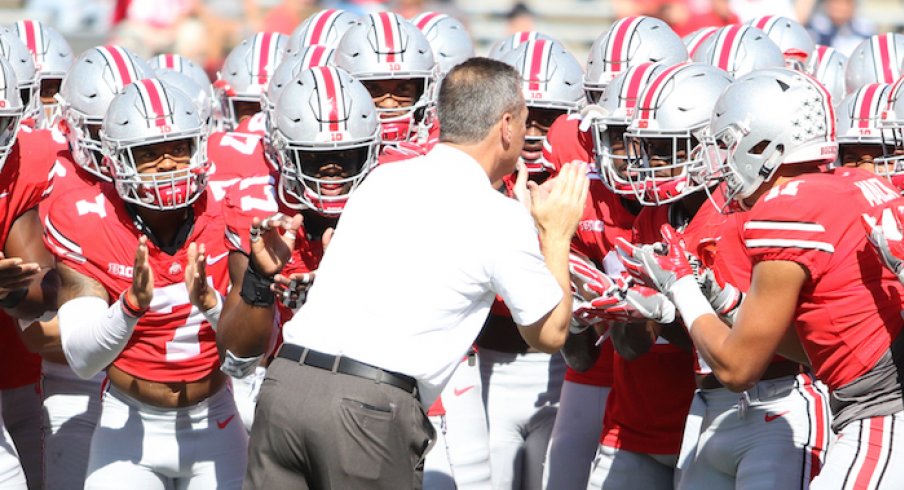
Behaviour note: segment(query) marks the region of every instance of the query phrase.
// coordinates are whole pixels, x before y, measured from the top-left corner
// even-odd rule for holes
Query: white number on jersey
[[[166,342],[165,351],[165,357],[167,362],[176,362],[194,357],[200,354],[199,331],[205,318],[198,308],[192,305],[183,325],[175,329],[172,340]],[[150,307],[151,311],[164,314],[172,313],[175,308],[190,305],[191,304],[185,283],[179,283],[154,289],[154,295]],[[208,277],[209,287],[213,287],[212,280]]]
[[[221,145],[232,148],[245,155],[252,155],[261,138],[256,135],[246,134],[242,133],[226,132],[221,139]]]
[[[82,199],[76,202],[77,211],[80,217],[90,213],[98,214],[102,219],[106,217],[107,213],[105,207],[105,198],[101,193],[95,197],[94,202]]]
[[[240,204],[243,211],[259,210],[275,214],[278,210],[278,205],[274,195],[274,180],[272,176],[259,176],[243,179],[239,184],[239,189],[244,190],[256,185],[259,190],[262,197],[256,197],[248,195],[241,196]]]

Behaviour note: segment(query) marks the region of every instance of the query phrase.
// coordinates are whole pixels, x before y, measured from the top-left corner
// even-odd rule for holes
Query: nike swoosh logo
[[[787,410],[776,414],[770,414],[768,413],[764,415],[765,422],[771,422],[791,412],[789,411],[791,410]]]
[[[460,396],[467,392],[476,386],[472,385],[461,389],[454,389],[454,395],[456,396]]]
[[[207,259],[207,265],[212,265],[220,261],[221,260],[229,254],[229,252],[228,251],[216,256],[208,256]]]
[[[231,415],[223,421],[218,421],[216,422],[219,429],[223,429],[232,421],[235,416],[236,415]]]

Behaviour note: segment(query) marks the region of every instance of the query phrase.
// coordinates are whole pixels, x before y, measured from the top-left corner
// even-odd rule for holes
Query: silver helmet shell
[[[845,69],[845,86],[849,93],[868,83],[883,83],[894,84],[902,74],[901,66],[904,61],[904,35],[892,33],[874,35],[862,41],[854,50],[848,58]]]
[[[337,47],[341,39],[348,30],[358,23],[358,16],[350,12],[339,9],[325,9],[311,16],[295,29],[291,35],[287,44],[287,54],[297,52],[308,46],[315,45],[323,45],[333,49]]]
[[[413,18],[410,22],[424,33],[432,48],[435,60],[439,66],[440,76],[444,76],[456,65],[474,56],[474,44],[464,25],[457,19],[448,15],[435,12],[425,12]]]
[[[693,61],[707,63],[717,67],[729,73],[733,77],[738,78],[755,70],[785,66],[785,60],[779,47],[762,31],[749,25],[733,25],[724,27],[703,41],[694,54]]]
[[[234,130],[240,123],[240,115],[236,103],[261,104],[271,77],[284,56],[284,51],[288,41],[285,35],[269,32],[261,32],[244,40],[229,53],[214,85],[215,91],[223,126],[228,130]]]

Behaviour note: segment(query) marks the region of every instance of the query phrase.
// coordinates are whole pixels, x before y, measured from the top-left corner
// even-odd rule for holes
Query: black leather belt
[[[352,358],[327,354],[292,344],[284,344],[280,347],[277,357],[333,372],[342,373],[390,385],[417,396],[417,383],[415,379],[409,376],[385,370],[357,361]]]

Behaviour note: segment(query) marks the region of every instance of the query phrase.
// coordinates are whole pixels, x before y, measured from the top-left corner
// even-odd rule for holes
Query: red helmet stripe
[[[416,26],[422,31],[426,32],[431,23],[444,17],[444,15],[436,12],[429,12],[421,15],[416,18]]]
[[[639,107],[641,112],[638,117],[641,119],[650,119],[652,111],[655,105],[654,100],[657,99],[662,90],[665,85],[665,81],[669,79],[673,73],[684,67],[687,64],[680,64],[669,67],[658,74],[654,80],[646,86],[643,92],[644,97]]]
[[[869,84],[861,89],[858,99],[855,103],[859,103],[859,110],[857,110],[855,104],[855,112],[858,112],[858,127],[863,128],[869,128],[869,121],[873,108],[877,90],[882,86],[878,84]]]
[[[383,46],[386,51],[385,53],[385,62],[396,62],[396,47],[397,41],[395,38],[393,24],[395,20],[393,14],[386,12],[380,12],[377,16],[377,21],[379,25],[375,26],[378,32],[378,36],[382,36]]]
[[[268,63],[270,59],[269,53],[271,49],[271,43],[273,43],[273,33],[267,32],[256,35],[255,44],[260,49],[257,49],[258,59],[257,71],[258,85],[267,85],[269,78]]]
[[[165,96],[162,89],[159,84],[159,81],[152,79],[145,79],[138,82],[139,87],[142,88],[146,98],[145,108],[148,109],[149,116],[153,113],[155,123],[158,127],[166,125],[166,114],[164,108],[164,101]]]
[[[882,71],[882,77],[877,81],[888,83],[892,83],[895,77],[893,76],[892,71],[890,52],[890,44],[893,43],[892,35],[888,34],[879,37],[878,42],[878,46],[880,61],[880,68]]]
[[[707,27],[701,32],[692,39],[687,47],[688,49],[689,57],[692,58],[701,44],[707,39],[717,32],[719,28],[713,27]]]
[[[759,18],[755,21],[755,27],[768,33],[768,29],[772,26],[770,24],[774,23],[777,19],[777,17],[768,15],[767,16],[763,16]]]
[[[611,49],[609,53],[609,60],[611,60],[611,65],[610,69],[616,73],[625,69],[622,65],[626,57],[624,52],[629,44],[628,33],[632,31],[632,27],[639,22],[643,18],[636,17],[629,17],[619,20],[613,28],[616,31],[610,43]]]
[[[717,42],[721,41],[721,45],[716,47],[719,49],[714,53],[717,57],[717,61],[716,66],[733,74],[734,68],[729,66],[733,58],[733,51],[736,49],[735,42],[741,30],[741,26],[735,25],[729,27],[724,30]]]
[[[309,30],[306,41],[306,45],[315,44],[321,44],[325,42],[330,27],[342,12],[337,9],[328,9],[318,13],[313,20],[313,27]]]
[[[134,81],[136,77],[135,68],[132,64],[131,59],[128,58],[120,47],[111,45],[96,48],[99,52],[110,64],[116,82],[118,82],[120,88],[124,87]]]
[[[540,78],[541,74],[544,70],[545,62],[548,58],[548,52],[551,44],[544,40],[533,40],[528,42],[526,49],[525,61],[527,64],[525,72],[528,82],[528,89],[532,91],[540,91]]]
[[[313,72],[319,97],[318,101],[320,105],[321,124],[321,129],[330,132],[338,132],[343,129],[340,125],[345,123],[340,119],[344,117],[346,112],[344,106],[345,102],[341,95],[342,91],[338,73],[334,67],[314,67]]]
[[[30,20],[21,21],[21,24],[24,29],[25,39],[25,43],[33,56],[37,56],[39,51],[38,46],[36,27],[34,22]]]

